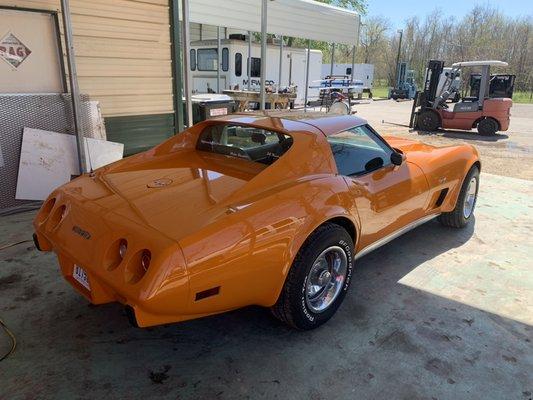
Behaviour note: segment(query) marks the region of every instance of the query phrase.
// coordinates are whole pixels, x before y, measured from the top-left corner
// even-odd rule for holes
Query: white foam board
[[[57,187],[69,181],[72,175],[79,175],[76,141],[75,136],[66,134],[30,128],[24,128],[16,193],[16,199],[33,200],[43,200]],[[122,158],[123,150],[123,144],[90,138],[85,138],[87,158],[87,166],[91,165],[95,169]]]

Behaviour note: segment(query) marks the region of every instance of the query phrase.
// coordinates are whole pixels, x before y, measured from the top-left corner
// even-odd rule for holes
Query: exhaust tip
[[[129,322],[133,327],[138,328],[139,328],[139,326],[137,322],[134,310],[131,306],[125,306],[125,310],[126,316]]]

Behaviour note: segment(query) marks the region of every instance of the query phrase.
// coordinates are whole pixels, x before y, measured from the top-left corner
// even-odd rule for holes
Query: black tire
[[[342,302],[350,285],[353,268],[354,245],[352,239],[346,230],[337,224],[326,223],[313,232],[296,255],[277,302],[271,309],[274,316],[290,326],[302,330],[314,329],[329,320],[335,313]],[[333,246],[339,246],[345,253],[347,262],[346,275],[339,292],[330,305],[320,312],[314,312],[307,304],[306,296],[307,280],[314,263],[322,252]]]
[[[435,112],[427,110],[428,111],[422,111],[417,117],[417,124],[418,128],[424,131],[433,131],[437,129],[440,125],[440,121],[439,117]]]
[[[480,175],[478,166],[473,166],[465,177],[454,209],[450,212],[443,213],[439,215],[438,219],[440,223],[448,227],[461,228],[465,227],[472,218],[474,212],[479,186],[479,177]],[[468,191],[470,183],[474,178],[476,179],[475,188],[475,194],[471,208],[471,210],[466,217],[465,215],[465,210],[466,204],[465,199],[468,194]]]
[[[497,132],[499,127],[497,121],[492,118],[485,118],[480,121],[477,126],[478,133],[484,136],[489,136],[493,135]]]

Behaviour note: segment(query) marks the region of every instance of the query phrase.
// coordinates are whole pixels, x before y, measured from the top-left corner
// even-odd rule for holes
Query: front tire
[[[434,131],[438,128],[439,124],[439,116],[435,112],[427,110],[420,113],[417,118],[417,124],[418,128],[424,131]]]
[[[318,228],[306,241],[296,256],[277,302],[271,309],[275,317],[292,327],[302,330],[314,329],[329,320],[335,313],[342,302],[350,285],[353,268],[354,245],[352,239],[346,230],[340,226],[332,223],[326,223]]]
[[[443,213],[437,218],[443,225],[456,228],[464,228],[472,218],[477,198],[479,186],[479,169],[477,166],[473,166],[470,170],[465,178],[460,191],[455,208],[451,212]]]

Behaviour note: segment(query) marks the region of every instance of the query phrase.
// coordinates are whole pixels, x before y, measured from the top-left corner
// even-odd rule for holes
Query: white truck
[[[363,83],[363,91],[371,91],[373,82],[374,72],[374,64],[355,64],[354,73],[354,82],[359,81]],[[344,75],[351,76],[352,63],[334,63],[333,68],[333,75]],[[323,63],[322,66],[322,75],[323,77],[331,75],[331,63]]]
[[[221,53],[220,91],[227,89],[247,89],[248,79],[251,79],[251,90],[259,90],[261,62],[260,53],[260,43],[252,43],[251,50],[251,78],[248,73],[248,40],[232,39],[221,39]],[[305,93],[305,84],[307,49],[283,47],[282,79],[280,85],[279,78],[279,59],[280,53],[279,44],[267,44],[266,84],[281,88],[293,85],[297,86],[297,97],[295,103],[303,104]],[[207,93],[217,90],[217,67],[218,61],[216,40],[191,41],[191,70],[192,88],[194,93]],[[309,86],[313,81],[321,79],[322,57],[322,52],[318,50],[310,50]],[[309,89],[308,98],[312,100],[318,99],[319,93],[318,89]]]

